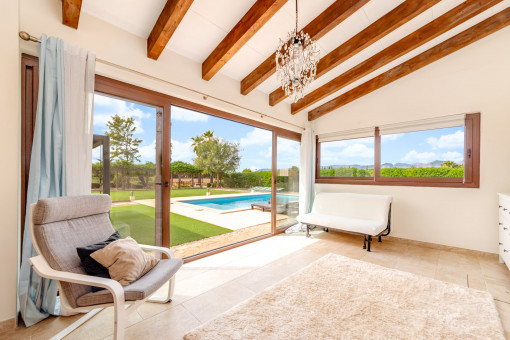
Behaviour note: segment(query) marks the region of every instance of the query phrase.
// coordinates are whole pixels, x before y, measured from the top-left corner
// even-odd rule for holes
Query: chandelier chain
[[[298,31],[298,0],[296,0],[296,35]]]

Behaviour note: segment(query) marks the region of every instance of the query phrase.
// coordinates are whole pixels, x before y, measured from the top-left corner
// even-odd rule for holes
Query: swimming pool
[[[212,198],[203,199],[191,200],[184,200],[179,202],[210,208],[221,210],[230,210],[235,209],[250,208],[251,204],[258,203],[268,203],[271,199],[271,194],[265,194],[261,195],[236,196],[232,197]],[[285,202],[298,201],[300,196],[294,195],[283,195],[279,194],[277,197],[277,202]]]

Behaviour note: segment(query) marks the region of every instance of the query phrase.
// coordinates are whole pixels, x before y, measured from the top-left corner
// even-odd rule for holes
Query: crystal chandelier
[[[316,74],[316,66],[319,60],[319,50],[316,41],[312,40],[307,33],[298,31],[298,1],[296,0],[296,29],[288,33],[287,41],[280,40],[278,48],[276,52],[276,67],[277,79],[285,92],[286,96],[290,96],[295,103],[304,96],[304,91],[314,79]]]

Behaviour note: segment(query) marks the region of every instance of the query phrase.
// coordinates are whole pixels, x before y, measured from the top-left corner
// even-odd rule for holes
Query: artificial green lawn
[[[202,189],[197,188],[195,189],[171,189],[171,197],[173,197],[205,196],[207,191],[206,187]],[[129,189],[124,191],[111,191],[110,196],[112,197],[112,201],[129,201],[131,192]],[[155,190],[134,190],[135,199],[155,199]],[[213,195],[229,194],[242,193],[239,191],[222,190],[214,189],[210,189],[210,194]]]
[[[129,236],[133,237],[136,241],[142,244],[154,245],[155,239],[155,208],[143,205],[129,205],[131,206],[111,207],[111,219],[115,229],[119,231],[123,237]],[[172,213],[170,215],[170,230],[171,246],[177,245],[231,232],[231,230],[180,215]],[[198,189],[189,189],[193,191]]]

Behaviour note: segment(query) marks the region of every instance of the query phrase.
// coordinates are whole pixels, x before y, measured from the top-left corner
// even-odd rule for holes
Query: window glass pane
[[[299,178],[300,156],[300,142],[281,137],[277,137],[277,142],[277,195],[276,208],[277,214],[276,219],[277,227],[284,227],[292,225],[296,223],[296,218],[299,213]]]
[[[386,135],[381,136],[381,177],[464,177],[464,126],[456,127]]]
[[[156,218],[156,189],[155,181],[157,173],[156,146],[157,133],[156,126],[157,109],[153,107],[95,93],[94,98],[94,114],[92,164],[92,194],[110,194],[112,201],[110,216],[111,222],[115,230],[119,231],[122,237],[130,236],[140,243],[154,245],[156,240],[156,233],[161,227]]]
[[[209,251],[271,232],[272,138],[272,132],[244,124],[175,106],[171,106],[171,143],[170,238],[172,249],[177,257],[186,257]]]
[[[320,145],[320,163],[321,167],[320,172],[320,177],[373,177],[374,173],[374,137],[362,138],[328,142],[322,142]]]

